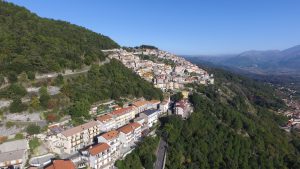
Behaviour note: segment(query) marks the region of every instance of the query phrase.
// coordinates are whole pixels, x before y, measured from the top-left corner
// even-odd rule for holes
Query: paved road
[[[85,67],[80,70],[73,71],[69,71],[64,73],[59,73],[55,72],[46,74],[37,75],[35,78],[36,80],[40,80],[47,79],[55,78],[60,74],[65,77],[70,76],[81,74],[88,72],[90,70],[91,66],[87,66]],[[110,60],[111,59],[107,58],[103,61],[101,61],[97,64],[100,66],[101,66],[110,62]]]
[[[161,138],[159,144],[156,154],[157,159],[154,165],[154,168],[157,169],[163,169],[164,167],[164,161],[167,145],[167,143],[162,139]]]

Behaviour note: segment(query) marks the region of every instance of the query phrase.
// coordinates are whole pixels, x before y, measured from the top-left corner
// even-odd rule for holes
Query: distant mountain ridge
[[[273,50],[259,51],[253,50],[244,52],[240,54],[231,56],[205,57],[202,56],[198,57],[194,57],[198,59],[218,65],[226,66],[232,68],[239,69],[253,73],[266,74],[300,74],[300,45],[298,45],[281,51],[279,50]]]

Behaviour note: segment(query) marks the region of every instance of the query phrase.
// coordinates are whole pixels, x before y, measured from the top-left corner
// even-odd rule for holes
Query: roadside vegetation
[[[118,169],[130,169],[137,168],[135,169],[142,168],[149,169],[153,169],[153,165],[156,160],[156,155],[155,155],[158,145],[159,141],[159,137],[146,137],[143,141],[138,144],[136,149],[132,152],[126,156],[124,160],[117,160],[115,164]]]

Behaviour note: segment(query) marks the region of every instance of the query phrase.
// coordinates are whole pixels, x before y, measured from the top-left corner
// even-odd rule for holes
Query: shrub
[[[39,134],[41,129],[40,128],[40,127],[34,124],[30,124],[32,125],[27,126],[26,130],[28,134],[32,135],[37,134]]]
[[[24,139],[24,135],[22,133],[18,133],[15,135],[15,139],[20,140],[20,139]]]

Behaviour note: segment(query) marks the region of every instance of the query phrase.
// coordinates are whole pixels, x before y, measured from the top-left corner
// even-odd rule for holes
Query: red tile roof
[[[112,119],[111,115],[107,114],[99,116],[96,118],[96,119],[101,122],[107,122],[111,120]]]
[[[118,129],[118,131],[122,132],[126,134],[134,130],[139,127],[141,127],[141,125],[139,123],[135,122],[131,123],[130,123]]]
[[[140,107],[148,104],[150,102],[146,101],[137,101],[131,104],[135,106],[137,107]]]
[[[88,150],[91,155],[94,156],[102,152],[104,152],[104,151],[109,149],[111,147],[106,143],[100,143],[94,146],[91,146]]]
[[[69,160],[53,160],[51,164],[52,165],[50,165],[44,168],[47,169],[75,169],[75,166],[73,162]]]
[[[119,116],[124,114],[133,109],[133,107],[131,106],[128,107],[119,109],[114,111],[108,114],[113,115]]]
[[[162,103],[158,100],[150,100],[149,102],[152,104],[159,104]]]
[[[110,140],[115,138],[118,137],[119,133],[118,131],[114,130],[107,132],[101,135],[103,137],[107,140]]]

